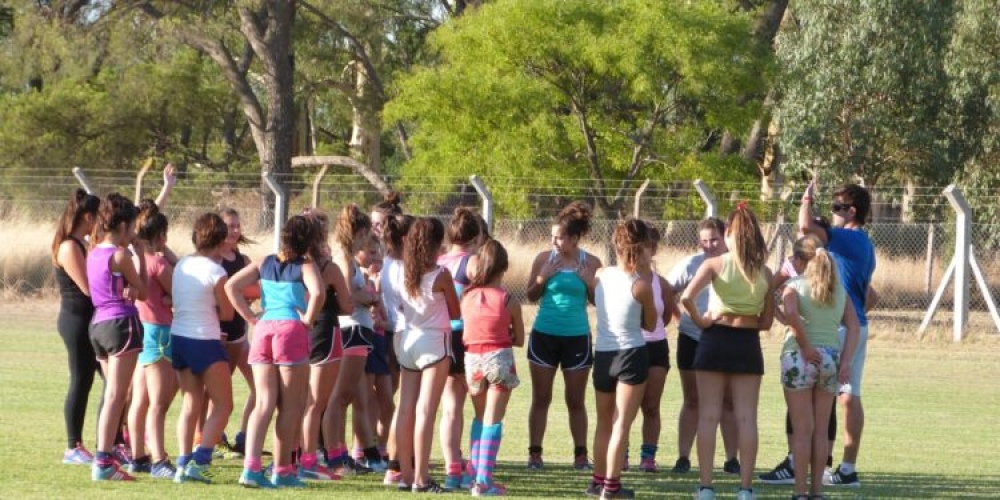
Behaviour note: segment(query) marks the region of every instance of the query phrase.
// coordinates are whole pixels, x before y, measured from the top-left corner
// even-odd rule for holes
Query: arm
[[[157,281],[166,295],[172,295],[172,284],[173,266],[168,260],[162,267],[160,272],[156,276]]]
[[[526,293],[528,300],[532,302],[537,302],[541,297],[544,291],[545,284],[555,271],[555,266],[549,261],[549,252],[541,252],[536,257],[533,262],[529,277]]]
[[[253,281],[250,285],[243,289],[243,296],[249,301],[257,300],[261,298],[261,290],[259,281]],[[253,262],[249,256],[243,255],[244,268],[250,266]]]
[[[86,269],[86,259],[83,254],[74,241],[67,239],[60,244],[57,255],[57,263],[70,277],[73,281],[85,295],[90,296],[88,279]]]
[[[303,282],[308,292],[309,296],[307,308],[302,316],[301,320],[307,327],[311,328],[325,300],[326,294],[326,289],[319,271],[314,261],[307,261],[302,265],[303,278]]]
[[[344,276],[340,268],[335,262],[331,262],[323,272],[323,279],[325,283],[333,287],[337,296],[338,310],[341,314],[346,315],[352,314],[355,306],[351,294]]]
[[[351,262],[345,255],[338,255],[333,262],[343,271],[345,280],[348,285],[349,295],[353,302],[353,306],[369,307],[375,304],[378,300],[377,296],[363,287],[359,289],[355,289],[349,285],[353,282],[353,273],[357,272]]]
[[[798,218],[798,224],[799,234],[803,236],[811,234],[817,236],[824,245],[828,242],[828,235],[822,228],[813,222],[812,217],[813,198],[815,187],[815,179],[807,187],[803,194],[801,201]]]
[[[840,366],[838,372],[838,380],[842,383],[849,383],[851,370],[851,361],[853,358],[859,342],[860,332],[860,323],[851,299],[847,296],[844,313],[842,320],[846,330],[845,341],[842,347],[841,360]]]
[[[138,270],[136,270],[131,251],[127,249],[118,249],[115,253],[112,259],[112,270],[116,270],[123,275],[134,295],[135,300],[145,300],[148,296],[148,279],[145,258],[138,259]],[[136,252],[141,256],[144,252],[144,246],[138,239],[133,242]]]
[[[168,262],[172,266],[176,265],[176,264],[179,259],[175,253],[168,247],[163,249],[162,255]]]
[[[764,270],[766,282],[768,285],[768,290],[765,296],[765,303],[763,309],[758,317],[758,330],[769,330],[773,324],[775,307],[775,290],[772,285],[773,277],[769,268],[765,267]]]
[[[870,284],[867,289],[865,302],[864,306],[864,310],[866,313],[872,310],[878,304],[880,297],[874,288]]]
[[[661,298],[664,308],[662,319],[665,327],[669,324],[673,316],[673,312],[676,308],[675,301],[674,292],[664,278],[654,273],[654,279],[660,280]]]
[[[250,325],[255,325],[257,321],[257,317],[250,308],[247,299],[242,292],[246,287],[259,281],[260,276],[258,265],[255,263],[243,268],[229,279],[225,286],[225,294],[235,311],[247,321]]]
[[[798,297],[798,293],[793,288],[786,288],[782,294],[782,302],[784,306],[786,318],[786,323],[792,331],[802,353],[807,362],[812,363],[819,363],[821,360],[821,355],[811,345],[806,334],[804,325],[801,319],[798,307],[799,302]]]
[[[171,191],[176,183],[175,168],[170,162],[164,167],[163,174],[163,179],[164,183],[159,194],[155,200],[157,207],[162,210],[165,206],[169,197]],[[177,261],[175,259],[172,263]]]
[[[525,334],[522,307],[520,302],[510,297],[507,303],[507,309],[510,315],[511,323],[510,327],[512,338],[512,345],[516,347],[524,347]]]
[[[440,292],[444,294],[447,303],[450,319],[456,320],[461,318],[461,312],[460,303],[455,288],[454,282],[450,273],[447,269],[443,269],[436,278],[433,287],[433,292]]]
[[[681,303],[691,319],[700,329],[705,329],[712,325],[712,321],[707,319],[697,310],[696,299],[698,295],[716,276],[718,272],[719,262],[719,258],[711,258],[704,261],[699,268],[694,277],[685,289],[681,296]]]
[[[216,302],[217,304],[218,316],[220,321],[231,321],[234,316],[234,306],[228,297],[226,286],[229,279],[225,274],[216,284],[214,288]]]
[[[588,253],[586,260],[586,268],[580,271],[580,275],[587,286],[587,299],[590,304],[595,305],[595,293],[597,281],[596,276],[597,271],[602,268],[602,262],[596,257]]]
[[[641,305],[641,325],[644,330],[649,331],[656,329],[657,318],[656,313],[655,300],[652,287],[649,281],[641,278],[633,282],[631,292],[633,296]]]

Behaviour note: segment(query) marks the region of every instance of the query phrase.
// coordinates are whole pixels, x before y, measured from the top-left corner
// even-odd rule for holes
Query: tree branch
[[[349,41],[355,55],[361,63],[380,101],[384,102],[386,99],[386,95],[384,87],[376,69],[365,48],[355,36],[339,23],[315,7],[304,1],[299,0],[300,5],[306,10],[312,13],[324,23]]]
[[[299,156],[291,158],[291,165],[293,168],[302,167],[311,167],[325,165],[343,166],[350,168],[356,173],[362,176],[384,195],[392,191],[389,186],[374,169],[355,159],[348,156]]]

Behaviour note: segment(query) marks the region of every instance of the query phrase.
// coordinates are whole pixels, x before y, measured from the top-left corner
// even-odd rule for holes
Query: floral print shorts
[[[465,371],[469,394],[474,396],[479,394],[489,386],[492,386],[499,390],[511,390],[519,385],[519,379],[516,373],[514,356],[512,348],[504,348],[482,353],[465,352]]]
[[[836,394],[839,386],[837,378],[838,373],[840,352],[836,347],[820,346],[815,348],[821,355],[821,362],[817,364],[809,363],[805,358],[801,351],[793,351],[783,352],[780,357],[781,367],[781,380],[784,388],[790,390],[804,390],[816,387],[832,393]]]

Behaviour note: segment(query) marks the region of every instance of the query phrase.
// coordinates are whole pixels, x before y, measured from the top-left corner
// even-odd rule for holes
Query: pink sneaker
[[[91,465],[94,460],[94,455],[82,445],[79,441],[74,448],[66,450],[64,454],[63,463],[73,465]]]
[[[640,461],[639,468],[642,472],[653,473],[657,472],[657,465],[655,459],[651,458],[645,458]]]

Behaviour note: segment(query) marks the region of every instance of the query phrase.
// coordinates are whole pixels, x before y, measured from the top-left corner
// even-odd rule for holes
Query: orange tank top
[[[482,287],[469,290],[462,296],[461,307],[464,324],[463,343],[467,346],[487,345],[497,348],[505,348],[512,347],[512,340],[510,331],[511,319],[506,305],[510,297],[506,289],[493,287]]]

